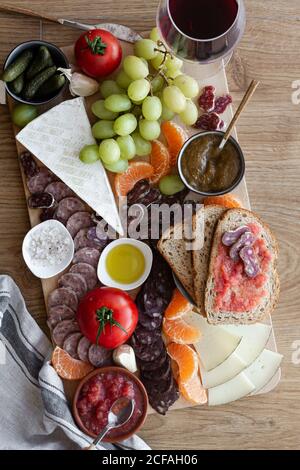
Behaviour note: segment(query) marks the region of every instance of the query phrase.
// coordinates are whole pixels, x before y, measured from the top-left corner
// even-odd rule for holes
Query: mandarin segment
[[[167,308],[165,312],[165,318],[169,320],[174,320],[180,318],[187,313],[193,309],[193,306],[188,301],[181,293],[178,289],[175,289],[170,303]]]
[[[191,380],[185,383],[179,381],[178,386],[179,384],[179,390],[182,396],[189,402],[195,405],[202,405],[206,404],[208,400],[207,397],[207,391],[203,388],[199,374],[196,374]]]
[[[131,191],[137,182],[143,179],[150,179],[154,173],[154,169],[152,165],[146,162],[141,161],[139,162],[134,162],[129,164],[127,171],[122,174],[116,175],[114,183],[115,187],[116,194],[120,197],[125,196]]]
[[[152,149],[150,157],[150,163],[154,169],[154,173],[151,178],[151,182],[155,184],[163,177],[167,175],[170,171],[171,165],[171,157],[169,151],[165,145],[161,142],[157,140],[152,142]]]
[[[172,360],[178,364],[180,382],[184,383],[188,382],[197,374],[199,367],[199,362],[198,357],[196,353],[190,346],[182,344],[172,343],[167,346],[167,350]]]
[[[89,374],[94,368],[91,364],[72,358],[67,352],[60,348],[56,347],[53,352],[51,361],[54,368],[57,373],[61,378],[69,380],[79,380],[83,378]]]
[[[241,208],[243,207],[240,201],[234,196],[230,194],[226,194],[228,195],[220,196],[212,196],[205,198],[203,202],[204,206],[215,205],[220,205],[229,209],[234,208]]]
[[[181,344],[192,344],[196,343],[200,340],[201,336],[201,331],[197,328],[186,323],[184,319],[170,320],[164,318],[163,323],[163,332],[174,342]]]
[[[177,124],[171,121],[166,121],[162,123],[161,129],[168,145],[171,157],[171,166],[176,166],[179,153],[182,147],[188,138],[188,137],[184,129]]]

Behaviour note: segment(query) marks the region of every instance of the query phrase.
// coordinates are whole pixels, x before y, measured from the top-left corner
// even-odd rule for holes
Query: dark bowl
[[[182,148],[179,154],[178,161],[178,169],[180,177],[185,186],[191,191],[201,196],[207,197],[212,196],[221,196],[227,194],[231,192],[239,185],[245,174],[245,161],[243,153],[239,144],[233,137],[229,137],[228,141],[230,141],[235,147],[237,151],[240,161],[240,166],[239,173],[232,185],[224,190],[220,191],[210,192],[206,192],[198,190],[189,184],[184,175],[182,169],[182,159],[186,149],[194,140],[200,139],[205,136],[210,135],[217,135],[223,138],[226,133],[219,131],[208,131],[206,132],[201,132],[194,135],[189,139],[185,143]]]
[[[53,44],[49,43],[45,41],[37,40],[32,40],[20,44],[13,49],[8,56],[4,64],[3,69],[4,70],[13,62],[17,59],[20,54],[29,49],[35,51],[41,46],[46,46],[49,50],[52,56],[54,64],[58,67],[66,68],[70,67],[69,63],[66,57],[62,51],[58,47]],[[26,104],[35,105],[40,105],[45,104],[49,102],[59,96],[67,86],[67,80],[65,85],[59,90],[46,97],[39,99],[26,100],[19,96],[13,93],[10,88],[10,84],[6,82],[6,89],[8,93],[12,98],[18,102]]]
[[[108,366],[94,370],[83,379],[79,384],[76,390],[73,400],[73,415],[77,424],[82,431],[94,439],[98,436],[93,433],[84,426],[79,415],[76,404],[81,390],[84,384],[92,377],[98,374],[102,373],[117,372],[121,373],[125,375],[136,384],[140,391],[142,396],[143,406],[143,412],[137,425],[129,432],[127,434],[123,434],[120,438],[116,437],[111,439],[106,437],[103,440],[103,442],[113,443],[114,442],[119,442],[128,439],[134,435],[143,425],[147,417],[148,405],[148,396],[145,388],[141,381],[132,373],[126,369],[119,367],[112,366]]]

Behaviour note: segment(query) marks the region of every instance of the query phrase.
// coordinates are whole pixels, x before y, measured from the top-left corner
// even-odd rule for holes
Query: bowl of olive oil
[[[98,265],[98,277],[101,283],[109,287],[119,288],[126,291],[134,290],[139,287],[145,282],[149,275],[151,270],[153,259],[152,251],[148,245],[140,241],[128,238],[121,238],[108,245],[102,253]]]

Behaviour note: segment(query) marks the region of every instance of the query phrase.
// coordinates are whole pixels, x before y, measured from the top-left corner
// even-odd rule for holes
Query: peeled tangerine
[[[198,342],[201,337],[201,333],[200,329],[185,322],[183,316],[183,319],[180,318],[176,320],[169,320],[166,318],[164,318],[163,323],[163,331],[166,336],[172,341],[181,344],[193,344]]]

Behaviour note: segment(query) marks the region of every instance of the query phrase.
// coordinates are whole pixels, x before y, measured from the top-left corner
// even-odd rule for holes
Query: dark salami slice
[[[82,248],[99,248],[99,244],[97,243],[93,240],[89,240],[87,236],[88,231],[89,229],[88,228],[84,228],[79,231],[75,237],[74,242],[75,247],[75,251],[77,251],[81,249]]]
[[[73,260],[73,264],[80,263],[85,263],[89,264],[95,268],[97,268],[101,252],[96,248],[91,248],[87,247],[79,250],[75,252],[74,258]]]
[[[154,361],[147,362],[143,361],[144,362],[139,361],[139,366],[142,372],[145,371],[153,371],[160,368],[166,362],[168,355],[167,357],[167,352],[165,348],[164,348],[160,356]]]
[[[162,323],[162,316],[158,317],[159,316],[153,317],[153,318],[148,315],[142,311],[139,310],[139,323],[147,330],[152,331],[156,330],[160,330]]]
[[[171,362],[168,356],[167,358],[162,366],[158,368],[153,371],[143,371],[142,375],[142,379],[144,379],[155,382],[160,381],[165,381],[169,379],[170,375],[174,375],[173,374],[171,367]]]
[[[57,220],[58,220],[64,224],[66,224],[69,218],[76,212],[85,211],[85,206],[83,202],[79,199],[76,197],[68,197],[61,200],[58,205],[55,216]]]
[[[87,232],[87,238],[96,244],[97,247],[104,249],[110,242],[108,235],[103,229],[101,229],[99,225],[98,226],[90,227]]]
[[[159,339],[158,339],[153,343],[149,346],[144,345],[137,343],[133,346],[135,354],[140,361],[144,361],[148,362],[153,361],[158,358],[161,354],[165,346],[161,338]]]
[[[40,219],[41,222],[45,222],[43,221],[54,219],[54,216],[56,208],[55,206],[52,207],[47,209],[43,209],[41,212]]]
[[[80,340],[82,338],[82,334],[80,332],[76,332],[68,335],[65,339],[63,343],[63,348],[69,355],[75,359],[79,359],[77,352],[77,348]]]
[[[91,216],[90,212],[84,211],[80,211],[82,212],[75,212],[68,220],[66,226],[72,237],[73,239],[76,235],[81,229],[90,227],[92,223]]]
[[[55,327],[58,323],[64,320],[71,319],[75,319],[75,313],[71,308],[66,305],[58,305],[50,308],[47,317],[47,322],[49,326],[51,329]]]
[[[64,288],[58,288],[51,292],[48,297],[48,306],[49,312],[52,307],[55,307],[61,305],[65,305],[72,309],[75,313],[77,311],[78,303],[78,299],[76,293],[70,289]]]
[[[86,282],[88,289],[89,290],[90,290],[94,289],[97,284],[98,280],[95,268],[89,264],[85,263],[77,263],[72,266],[69,272],[74,273],[81,274],[84,278]]]
[[[27,178],[30,178],[34,176],[39,173],[39,168],[31,153],[27,151],[26,151],[21,154],[20,159],[24,173]]]
[[[112,355],[112,351],[105,348],[101,346],[94,344],[92,344],[89,349],[88,352],[88,357],[91,364],[95,367],[100,367],[111,364]]]
[[[174,379],[173,382],[168,392],[168,393],[159,394],[152,390],[148,390],[149,402],[153,409],[154,409],[160,414],[165,415],[169,409],[179,398],[179,393],[178,388]]]
[[[77,350],[77,354],[80,360],[84,361],[85,362],[89,362],[88,355],[88,351],[91,345],[91,342],[84,336],[82,336],[78,343]]]
[[[59,279],[58,283],[59,287],[64,288],[69,288],[73,290],[76,294],[78,298],[79,299],[83,297],[86,293],[88,289],[87,284],[84,278],[81,274],[73,273],[66,273]]]
[[[28,207],[34,209],[41,208],[39,209],[46,208],[48,209],[53,207],[55,203],[55,200],[51,193],[44,192],[39,192],[31,195],[28,199]]]
[[[65,183],[58,181],[50,183],[45,189],[45,192],[52,194],[57,203],[61,201],[61,200],[65,198],[72,197],[76,194],[72,191]]]
[[[128,193],[127,198],[127,204],[130,206],[134,204],[141,203],[139,202],[143,203],[143,201],[149,192],[151,188],[151,186],[148,180],[142,180],[138,182],[137,182],[132,190]]]
[[[55,179],[54,175],[46,168],[42,167],[38,173],[30,178],[28,181],[27,185],[29,190],[32,194],[39,192],[44,192],[46,187]]]
[[[65,320],[57,324],[53,331],[53,338],[56,345],[62,348],[66,337],[72,333],[78,332],[80,331],[79,326],[77,322],[73,320]]]
[[[163,394],[168,395],[172,389],[174,385],[174,380],[172,371],[167,374],[168,375],[164,378],[165,379],[156,377],[156,380],[152,379],[154,378],[146,379],[145,376],[142,376],[142,381],[146,388],[149,393],[153,395],[158,394]]]
[[[136,338],[139,343],[146,345],[150,345],[161,336],[161,331],[157,330],[151,332],[148,330],[139,325],[138,325],[134,333],[133,337]]]

